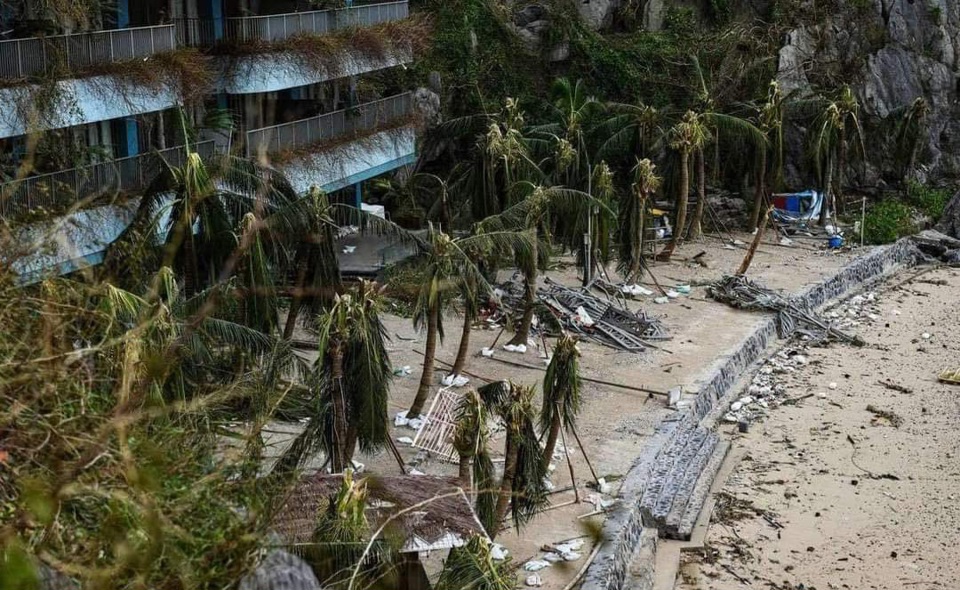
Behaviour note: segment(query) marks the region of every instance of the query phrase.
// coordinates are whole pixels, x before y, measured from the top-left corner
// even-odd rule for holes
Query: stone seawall
[[[704,423],[704,419],[716,409],[728,405],[735,385],[755,363],[765,357],[770,346],[777,338],[775,318],[771,317],[763,320],[741,344],[717,361],[700,381],[695,401],[690,409],[661,423],[625,478],[621,490],[621,502],[603,524],[604,545],[586,572],[581,588],[585,590],[641,590],[652,587],[657,537],[688,538],[715,476],[729,445],[717,443],[713,428]],[[833,276],[810,287],[796,296],[794,300],[810,309],[816,309],[867,286],[885,279],[898,270],[915,265],[922,258],[912,241],[905,239],[892,245],[876,249],[852,262]],[[651,529],[659,530],[659,535],[651,535]]]

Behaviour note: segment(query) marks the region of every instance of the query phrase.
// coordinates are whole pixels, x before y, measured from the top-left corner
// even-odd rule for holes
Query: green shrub
[[[907,188],[907,196],[909,203],[916,207],[925,214],[936,220],[942,216],[946,206],[951,197],[951,193],[949,189],[931,187],[915,182],[909,182]]]
[[[884,244],[893,242],[905,235],[912,233],[915,229],[911,220],[912,212],[911,208],[902,202],[893,199],[885,200],[874,206],[868,211],[865,217],[863,232],[865,242],[871,244]]]
[[[664,21],[664,29],[669,32],[681,36],[689,36],[695,33],[697,28],[697,20],[693,8],[672,6],[668,8]]]

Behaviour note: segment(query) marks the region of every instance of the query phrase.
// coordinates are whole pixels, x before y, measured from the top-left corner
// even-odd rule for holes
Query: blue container
[[[829,247],[832,249],[837,249],[843,246],[843,240],[842,236],[837,235],[830,237],[829,242]]]

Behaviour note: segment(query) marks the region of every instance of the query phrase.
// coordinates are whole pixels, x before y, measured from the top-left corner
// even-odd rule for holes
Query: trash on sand
[[[408,473],[408,475],[419,476],[425,475],[425,473],[415,468],[412,468]]]
[[[444,386],[461,387],[469,383],[470,379],[461,375],[451,375],[453,374],[445,376],[441,381]]]
[[[560,554],[552,552],[549,552],[544,555],[543,559],[551,563],[556,563],[564,560]]]
[[[509,554],[509,550],[497,543],[493,543],[490,548],[490,554],[492,559],[499,561],[505,560],[508,554]]]
[[[635,296],[648,296],[653,294],[654,292],[638,284],[626,284],[619,288],[620,292],[627,295]]]
[[[671,289],[667,291],[666,296],[670,299],[674,299],[678,298],[680,294],[676,291]]]
[[[924,332],[921,337],[926,340],[929,340],[931,337],[931,335],[932,334]]]
[[[554,550],[558,553],[562,554],[581,550],[585,542],[581,539],[576,539],[574,540],[568,541],[554,546]]]
[[[409,376],[412,371],[410,365],[406,365],[401,367],[394,369],[393,374],[396,376]]]
[[[539,571],[546,568],[550,566],[549,562],[541,560],[530,560],[524,564],[523,568],[525,571],[534,572]]]
[[[502,345],[505,351],[512,352],[522,354],[526,352],[527,348],[524,344],[515,345],[511,344]]]
[[[669,302],[669,298],[665,296],[661,296],[654,299],[654,303],[659,304],[665,304]]]
[[[782,237],[780,241],[780,245],[785,246],[789,246],[793,244],[793,240],[790,239],[786,237]]]
[[[404,436],[396,439],[399,443],[408,445],[412,445],[414,441],[409,437]]]
[[[394,422],[396,427],[408,427],[415,430],[419,430],[423,423],[424,418],[423,414],[417,418],[407,418],[407,411],[396,414]]]
[[[598,485],[598,489],[601,494],[609,494],[612,490],[612,486],[608,483],[602,477],[597,480]]]
[[[829,382],[828,388],[832,390],[836,390],[838,388],[838,384],[835,382],[831,382],[830,384]]]
[[[342,253],[347,254],[351,254],[356,250],[356,246],[344,246],[342,250]]]
[[[415,418],[408,421],[408,427],[414,430],[420,430],[424,422],[423,417],[419,418]]]
[[[481,355],[486,358],[489,358],[493,356],[495,351],[493,349],[486,347],[485,347],[481,349]]]
[[[676,285],[674,288],[675,291],[681,294],[691,294],[691,285],[682,284],[680,285]]]
[[[525,580],[525,585],[529,587],[539,587],[543,585],[542,579],[539,575],[535,574],[530,574],[532,575],[527,576]]]

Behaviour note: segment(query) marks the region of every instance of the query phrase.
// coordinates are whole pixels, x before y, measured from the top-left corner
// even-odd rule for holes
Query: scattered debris
[[[412,370],[409,365],[405,365],[398,368],[393,369],[393,375],[403,377],[411,375]]]
[[[469,383],[470,379],[461,375],[456,375],[450,374],[443,378],[440,382],[445,386],[451,387],[450,386],[459,388],[464,386]]]
[[[891,411],[878,408],[872,405],[867,405],[866,410],[878,418],[885,419],[893,426],[898,428],[902,425],[903,419],[895,413]]]
[[[490,554],[491,558],[497,561],[503,561],[509,554],[509,550],[508,550],[500,544],[496,543],[493,543],[490,548]]]
[[[709,286],[707,290],[708,296],[718,301],[739,309],[770,311],[777,312],[777,325],[779,336],[785,338],[791,335],[802,326],[820,339],[834,338],[857,345],[864,345],[863,341],[858,337],[849,335],[834,327],[800,304],[774,291],[759,285],[743,276],[735,275],[724,277]]]
[[[413,440],[412,438],[405,436],[396,439],[399,443],[408,445],[412,445],[414,441]]]
[[[887,381],[880,380],[876,383],[883,386],[888,389],[896,391],[907,394],[913,394],[913,389]]]
[[[955,370],[948,370],[944,371],[939,374],[938,379],[942,382],[951,384],[956,385],[960,385],[960,367]]]
[[[525,585],[529,587],[539,587],[543,585],[542,579],[538,574],[533,574],[526,577],[525,581]]]

